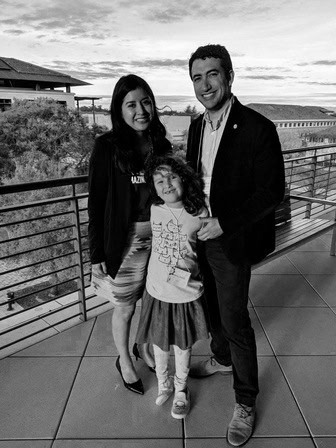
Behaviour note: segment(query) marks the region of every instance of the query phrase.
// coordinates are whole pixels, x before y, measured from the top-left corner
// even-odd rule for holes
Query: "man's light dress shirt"
[[[220,112],[221,112],[219,118],[215,123],[211,121],[208,110],[205,112],[204,117],[205,124],[203,133],[201,162],[204,184],[204,192],[206,196],[206,203],[209,211],[209,215],[212,217],[210,205],[210,190],[211,180],[214,164],[218,149],[225,127],[233,102],[233,94],[228,102],[226,102]]]

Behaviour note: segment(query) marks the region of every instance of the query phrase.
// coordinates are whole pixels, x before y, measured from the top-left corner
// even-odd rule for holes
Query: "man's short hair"
[[[198,47],[196,51],[192,53],[189,62],[189,74],[192,79],[192,66],[193,62],[197,59],[215,58],[220,59],[221,65],[224,70],[226,78],[229,79],[230,71],[232,71],[232,64],[230,54],[224,46],[217,44],[209,44],[207,45]]]

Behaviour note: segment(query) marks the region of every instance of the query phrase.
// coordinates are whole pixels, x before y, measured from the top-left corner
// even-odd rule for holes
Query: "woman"
[[[144,394],[143,385],[135,370],[129,350],[129,338],[131,322],[137,300],[142,297],[145,281],[147,264],[151,245],[151,234],[149,218],[150,202],[149,192],[144,180],[143,171],[145,158],[150,154],[163,154],[171,151],[171,145],[165,137],[166,131],[159,119],[153,93],[146,81],[135,75],[128,75],[120,78],[113,92],[111,106],[112,130],[98,137],[90,159],[89,172],[89,199],[88,203],[89,221],[89,239],[93,284],[100,279],[107,279],[111,291],[110,300],[114,305],[112,320],[112,331],[115,344],[119,354],[116,365],[126,388],[140,394]],[[135,345],[134,354],[140,356]]]

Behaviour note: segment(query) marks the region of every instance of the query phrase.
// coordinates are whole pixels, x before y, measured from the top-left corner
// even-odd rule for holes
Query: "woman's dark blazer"
[[[132,191],[131,176],[123,173],[115,166],[114,159],[114,154],[115,148],[112,137],[112,131],[102,135],[97,138],[90,158],[88,187],[89,189],[88,210],[89,218],[89,242],[91,263],[96,264],[105,261],[107,266],[107,272],[114,278],[121,264],[123,252],[125,245],[131,217],[131,211]]]
[[[212,176],[210,191],[210,203],[212,215],[218,218],[223,234],[220,238],[221,244],[228,257],[233,263],[242,261],[247,258],[251,264],[261,261],[266,255],[274,250],[275,244],[275,224],[274,211],[277,205],[282,201],[284,194],[284,167],[281,147],[276,129],[273,123],[262,115],[243,105],[235,98],[219,145]],[[203,114],[191,123],[188,136],[187,159],[196,171],[200,170],[201,150],[201,136],[204,124]]]

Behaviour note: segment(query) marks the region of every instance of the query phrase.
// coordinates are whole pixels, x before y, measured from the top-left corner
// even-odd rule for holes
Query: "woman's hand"
[[[97,276],[103,276],[107,275],[107,271],[106,264],[103,260],[103,262],[95,264],[92,264],[92,272]]]

